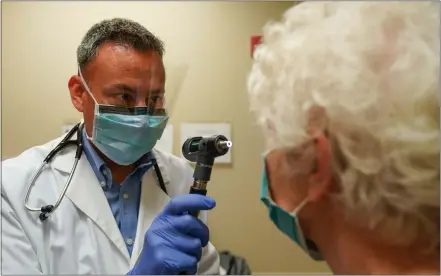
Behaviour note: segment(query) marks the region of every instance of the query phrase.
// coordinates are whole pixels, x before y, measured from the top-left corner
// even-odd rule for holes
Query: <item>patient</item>
[[[332,2],[304,2],[288,10],[281,22],[268,24],[264,29],[263,44],[257,48],[253,67],[248,82],[250,105],[263,131],[267,144],[261,190],[261,199],[269,209],[270,217],[277,227],[316,260],[325,260],[335,274],[440,274],[440,181],[439,126],[440,122],[438,85],[439,71],[439,2]]]

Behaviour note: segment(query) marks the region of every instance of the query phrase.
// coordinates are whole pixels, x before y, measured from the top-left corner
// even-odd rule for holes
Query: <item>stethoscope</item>
[[[62,201],[70,184],[78,163],[83,153],[83,142],[81,133],[85,124],[79,123],[73,127],[56,147],[52,150],[49,153],[44,159],[41,165],[36,173],[33,177],[27,189],[26,195],[24,200],[24,204],[27,210],[35,212],[41,212],[39,216],[40,220],[44,221],[58,208]],[[27,204],[30,193],[39,176],[47,164],[49,164],[57,153],[69,146],[77,146],[74,163],[71,170],[68,178],[61,193],[56,202],[55,205],[45,205],[40,208],[30,207]],[[167,194],[167,192],[161,172],[156,162],[154,168],[159,184],[160,188]],[[71,140],[72,136],[76,133],[78,137],[74,140]]]

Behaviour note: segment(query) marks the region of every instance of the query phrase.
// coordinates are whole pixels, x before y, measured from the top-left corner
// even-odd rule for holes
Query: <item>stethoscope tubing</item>
[[[81,132],[83,128],[83,123],[79,123],[73,128],[72,128],[62,141],[52,150],[49,153],[43,161],[41,165],[33,177],[28,186],[24,200],[24,205],[26,209],[32,212],[41,212],[40,217],[42,221],[46,220],[60,205],[70,185],[72,179],[77,167],[79,161],[83,152],[83,146]],[[68,178],[59,197],[54,205],[46,205],[39,208],[31,207],[27,204],[31,191],[37,180],[40,175],[44,169],[46,165],[48,165],[56,154],[64,148],[72,145],[76,145],[77,149],[74,162]],[[167,194],[167,192],[163,178],[159,166],[155,162],[154,168],[161,189]],[[77,133],[77,137],[75,141],[71,140],[70,139],[76,131]]]

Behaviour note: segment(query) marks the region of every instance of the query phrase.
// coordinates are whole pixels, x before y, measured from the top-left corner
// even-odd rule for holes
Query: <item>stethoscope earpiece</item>
[[[41,207],[41,212],[44,213],[48,213],[53,212],[51,211],[55,208],[54,207],[53,205],[48,205]]]
[[[46,213],[40,213],[39,217],[42,222],[46,220],[48,217]]]
[[[41,221],[45,221],[49,216],[48,214],[49,214],[53,211],[54,207],[54,205],[47,205],[42,207],[41,208],[41,212],[39,216],[39,217]]]

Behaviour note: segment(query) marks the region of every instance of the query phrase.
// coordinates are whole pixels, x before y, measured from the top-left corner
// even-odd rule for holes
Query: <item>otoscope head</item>
[[[202,157],[213,159],[217,157],[225,155],[229,150],[232,146],[232,142],[228,140],[225,136],[221,135],[212,135],[214,136],[202,137],[194,137],[187,139],[184,143],[182,147],[182,152],[184,157],[188,160],[192,162],[197,162],[199,163],[198,159]],[[203,164],[208,165],[213,165],[207,163],[202,161]]]
[[[222,150],[228,149],[232,147],[232,142],[230,141],[219,141],[217,144],[218,147]]]
[[[184,143],[182,147],[182,152],[184,157],[191,162],[195,162],[196,164],[194,175],[194,179],[198,181],[209,181],[211,173],[211,169],[214,163],[215,158],[225,155],[228,152],[232,145],[232,142],[228,140],[225,136],[221,135],[212,135],[214,136],[202,137],[195,137],[187,139]]]

